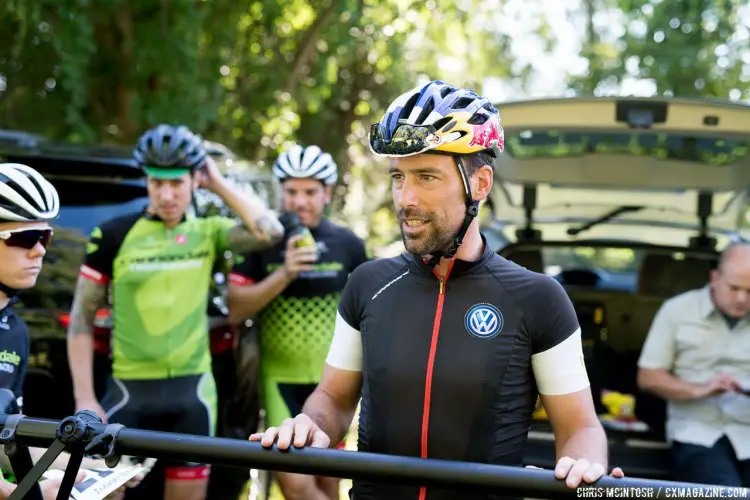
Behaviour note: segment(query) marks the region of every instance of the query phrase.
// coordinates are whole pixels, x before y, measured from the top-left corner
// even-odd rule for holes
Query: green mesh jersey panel
[[[264,310],[260,317],[261,367],[265,376],[298,383],[315,383],[319,381],[329,349],[335,324],[337,307],[340,299],[340,293],[319,296],[305,297],[289,297],[281,296],[272,301]]]
[[[208,331],[207,304],[213,263],[228,247],[229,228],[236,224],[233,220],[221,217],[189,218],[170,231],[161,221],[142,217],[120,218],[95,230],[84,267],[88,266],[110,278],[113,306],[114,329],[113,334],[113,375],[122,379],[159,379],[204,373],[212,370]],[[111,255],[111,269],[101,263],[106,261],[107,254]]]

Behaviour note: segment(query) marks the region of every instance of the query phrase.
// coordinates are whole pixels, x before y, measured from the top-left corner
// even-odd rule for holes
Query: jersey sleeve
[[[362,343],[360,329],[360,320],[362,316],[362,307],[359,290],[364,278],[361,272],[362,268],[358,268],[350,275],[342,293],[337,312],[333,337],[327,358],[325,363],[335,368],[353,371],[362,371]]]
[[[234,264],[232,269],[228,276],[229,282],[240,286],[245,286],[253,284],[263,279],[262,271],[263,271],[261,255],[257,253],[246,255],[242,255],[239,260]]]
[[[580,328],[575,310],[569,298],[560,284],[550,277],[542,276],[543,280],[534,286],[533,302],[526,307],[526,319],[532,343],[531,365],[540,395],[562,395],[580,391],[590,386],[584,362]]]
[[[674,302],[667,301],[660,308],[654,318],[643,346],[638,362],[638,367],[645,369],[661,369],[670,371],[674,368],[675,350],[675,338],[676,322],[679,312],[674,306]]]
[[[230,230],[234,227],[238,225],[237,221],[231,218],[222,216],[212,216],[207,219],[209,224],[217,255],[221,255],[229,249],[229,240]]]
[[[117,246],[113,240],[114,236],[111,231],[106,225],[95,227],[90,235],[86,248],[86,252],[83,263],[80,269],[80,275],[93,281],[100,284],[106,284],[112,279],[113,265],[117,250]]]

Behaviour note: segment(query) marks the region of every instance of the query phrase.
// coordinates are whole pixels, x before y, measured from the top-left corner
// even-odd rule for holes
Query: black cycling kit
[[[341,299],[334,338],[327,364],[342,369],[363,371],[358,451],[516,466],[521,465],[524,447],[538,394],[565,394],[579,391],[589,386],[583,362],[579,327],[575,310],[560,284],[546,275],[531,272],[495,254],[486,244],[481,258],[473,262],[455,260],[445,279],[440,279],[422,259],[410,254],[366,263],[353,272]],[[354,500],[389,499],[397,500],[494,499],[502,496],[463,492],[355,481],[353,489]]]
[[[0,388],[10,389],[14,394],[20,410],[23,405],[23,388],[30,352],[29,335],[27,325],[16,315],[11,306],[17,300],[13,298],[6,307],[0,310]]]

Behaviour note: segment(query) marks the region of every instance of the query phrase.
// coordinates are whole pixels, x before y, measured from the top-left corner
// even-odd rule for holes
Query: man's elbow
[[[236,325],[242,323],[248,317],[242,310],[242,308],[235,293],[230,290],[227,296],[227,300],[228,318],[231,324]]]
[[[637,372],[637,386],[641,391],[653,393],[659,377],[666,370],[639,368]]]
[[[285,234],[284,228],[280,222],[276,219],[275,223],[270,226],[268,233],[268,237],[272,245],[274,245],[282,241]]]
[[[256,224],[264,245],[270,247],[275,245],[282,241],[285,231],[281,222],[272,214],[266,214],[256,221]]]

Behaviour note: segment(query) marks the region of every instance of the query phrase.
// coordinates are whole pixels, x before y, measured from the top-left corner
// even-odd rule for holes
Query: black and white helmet
[[[193,170],[201,166],[205,160],[207,152],[202,139],[184,126],[173,126],[161,124],[145,132],[138,140],[134,153],[134,158],[138,165],[146,168],[150,167],[163,168],[186,169]]]
[[[35,170],[28,166],[16,163],[1,163],[0,168],[0,222],[22,222],[51,221],[57,217],[59,210],[59,196],[54,186]]]
[[[275,162],[272,169],[274,176],[281,182],[290,178],[313,178],[319,180],[328,186],[335,185],[338,177],[337,166],[331,155],[322,151],[318,146],[312,145],[305,147],[299,145],[295,145],[282,153]]]

